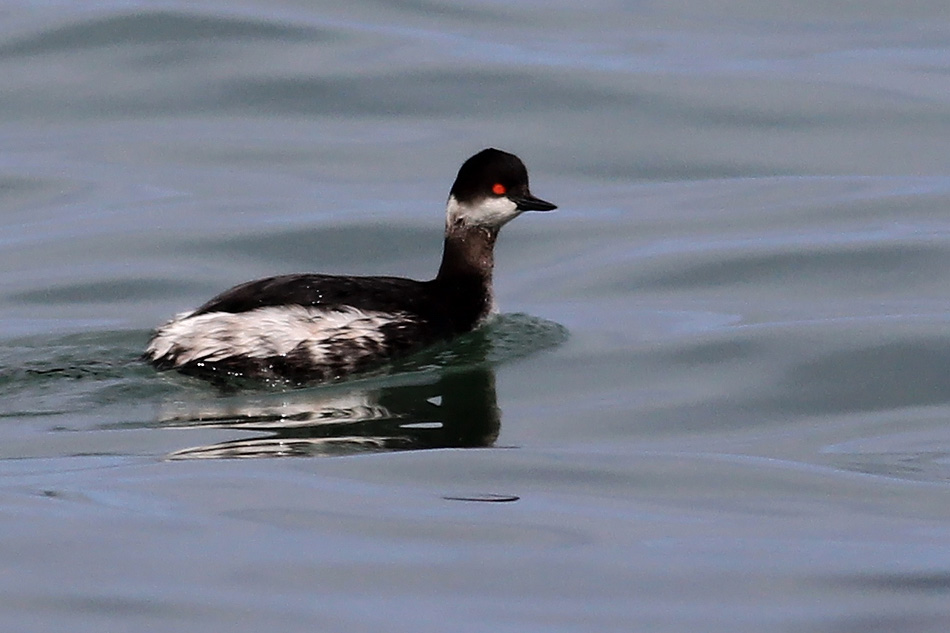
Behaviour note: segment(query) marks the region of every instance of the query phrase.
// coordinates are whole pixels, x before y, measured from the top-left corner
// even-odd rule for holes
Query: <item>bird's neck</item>
[[[491,285],[494,262],[493,250],[498,234],[497,229],[475,226],[453,225],[446,230],[442,260],[437,279],[443,280],[476,277]]]
[[[492,277],[494,262],[493,250],[498,234],[497,229],[482,227],[465,226],[457,224],[447,227],[441,266],[434,281],[447,293],[449,300],[468,315],[467,321],[471,319],[472,327],[487,316],[493,309]]]

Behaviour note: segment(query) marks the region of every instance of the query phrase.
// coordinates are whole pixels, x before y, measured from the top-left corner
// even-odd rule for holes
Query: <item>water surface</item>
[[[249,2],[0,3],[0,498],[4,571],[0,579],[0,619],[7,630],[404,631],[945,631],[950,625],[950,316],[946,280],[950,262],[950,187],[945,140],[950,136],[950,10],[942,3],[841,5],[715,4],[357,2],[338,6]],[[222,392],[191,379],[155,373],[138,359],[152,327],[236,283],[272,274],[306,271],[429,277],[438,265],[444,197],[462,159],[489,145],[518,153],[530,167],[533,192],[561,207],[553,214],[527,214],[504,229],[497,251],[496,291],[503,314],[486,329],[358,380],[297,390],[257,389]]]

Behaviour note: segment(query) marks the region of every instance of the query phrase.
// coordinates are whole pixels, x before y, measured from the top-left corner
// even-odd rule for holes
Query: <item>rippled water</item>
[[[950,8],[944,3],[852,5],[360,2],[320,7],[294,2],[7,2],[0,5],[0,526],[3,535],[0,616],[5,630],[406,631],[946,631],[950,626],[950,193]],[[152,326],[238,282],[287,271],[432,276],[438,262],[444,197],[462,159],[492,144],[523,156],[536,194],[560,206],[554,214],[527,214],[504,229],[497,252],[496,290],[503,314],[486,329],[358,380],[297,390],[248,388],[224,393],[192,379],[155,373],[138,359]]]

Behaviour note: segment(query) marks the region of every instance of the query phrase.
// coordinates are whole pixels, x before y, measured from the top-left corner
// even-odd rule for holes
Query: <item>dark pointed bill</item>
[[[509,196],[512,201],[516,203],[518,211],[528,211],[532,210],[537,211],[547,211],[557,209],[556,205],[546,201],[537,198],[530,194],[528,194],[521,196]]]

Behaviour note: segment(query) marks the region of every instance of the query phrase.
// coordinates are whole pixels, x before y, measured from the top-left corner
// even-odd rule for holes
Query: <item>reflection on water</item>
[[[167,456],[172,459],[270,457],[297,456],[336,456],[366,452],[491,446],[499,434],[500,412],[496,402],[494,366],[559,344],[566,339],[566,330],[558,324],[525,315],[500,315],[485,327],[444,345],[432,347],[397,363],[370,378],[303,389],[274,392],[238,390],[232,384],[215,399],[184,398],[180,393],[164,404],[158,423],[164,428],[213,428],[265,434],[179,450]]]
[[[423,383],[370,389],[353,388],[344,392],[328,394],[320,390],[294,391],[280,402],[222,403],[216,408],[212,402],[169,420],[171,427],[221,428],[265,432],[266,436],[240,439],[179,450],[168,456],[172,459],[312,456],[336,456],[362,452],[490,446],[498,436],[500,416],[496,403],[494,371],[487,367],[475,367],[465,370],[444,372]]]

